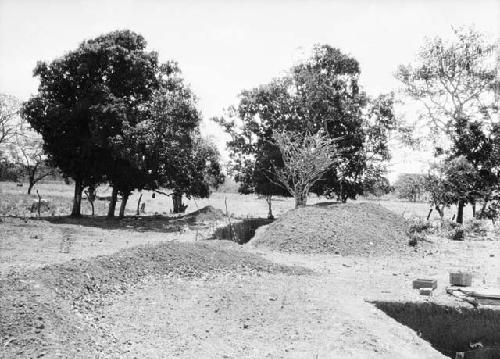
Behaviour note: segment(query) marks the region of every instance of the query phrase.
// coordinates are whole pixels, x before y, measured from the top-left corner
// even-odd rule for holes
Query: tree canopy
[[[205,196],[207,192],[182,184],[186,169],[196,167],[197,174],[200,169],[200,156],[205,156],[215,162],[219,159],[212,150],[201,151],[194,143],[201,117],[196,108],[194,95],[184,83],[178,65],[172,61],[160,65],[157,53],[146,50],[146,42],[142,36],[127,30],[111,32],[83,42],[78,48],[49,63],[40,62],[33,73],[40,79],[38,94],[24,104],[22,114],[43,138],[45,150],[51,163],[58,166],[65,175],[75,180],[75,193],[72,215],[79,216],[82,189],[87,186],[94,188],[99,183],[107,182],[114,188],[108,216],[114,215],[117,194],[122,196],[121,217],[128,197],[132,190],[167,188],[174,190],[182,189],[182,193]]]
[[[449,165],[468,163],[477,174],[475,198],[483,197],[485,201],[498,189],[500,181],[500,162],[495,154],[499,145],[498,133],[500,124],[498,114],[498,94],[500,83],[497,75],[498,69],[498,59],[495,52],[497,47],[493,42],[489,43],[482,34],[472,29],[460,28],[454,30],[454,38],[449,41],[437,38],[427,40],[422,47],[417,59],[412,65],[400,66],[397,76],[404,85],[405,93],[422,105],[424,111],[420,117],[430,130],[429,134],[434,138],[435,154],[451,161]],[[447,198],[454,198],[458,208],[457,221],[462,221],[463,206],[468,203],[476,204],[473,198],[465,199],[459,186],[448,187],[458,189],[454,196],[443,195]],[[463,166],[460,170],[452,171],[464,176],[471,172]]]
[[[269,174],[275,173],[273,166],[278,168],[283,166],[283,159],[278,147],[273,140],[273,133],[286,131],[298,133],[308,132],[314,134],[321,130],[331,139],[336,139],[336,144],[339,149],[337,166],[333,166],[316,182],[311,191],[318,194],[336,195],[344,201],[362,193],[363,176],[368,165],[388,157],[387,136],[394,120],[392,108],[392,96],[383,96],[376,99],[369,99],[360,89],[358,82],[360,71],[358,62],[353,58],[328,45],[316,45],[309,59],[293,67],[288,75],[274,80],[267,84],[241,93],[238,106],[230,108],[227,117],[216,119],[231,136],[228,146],[231,156],[233,173],[240,184],[240,192],[245,193],[255,192],[264,195],[289,195],[288,191],[269,180]]]

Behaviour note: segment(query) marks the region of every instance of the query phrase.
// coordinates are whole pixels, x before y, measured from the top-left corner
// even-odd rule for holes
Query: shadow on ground
[[[376,307],[399,322],[409,327],[419,334],[423,339],[428,341],[434,348],[449,357],[455,358],[457,352],[464,352],[462,359],[480,359],[500,358],[500,310],[484,309],[472,309],[460,307],[453,307],[426,302],[419,303],[409,302],[372,302]]]
[[[30,220],[43,220],[55,224],[68,224],[105,229],[106,230],[133,230],[141,232],[149,232],[153,231],[165,233],[177,232],[181,232],[187,229],[197,230],[226,224],[227,220],[222,211],[211,206],[207,206],[189,214],[174,216],[165,216],[161,215],[147,216],[129,216],[121,218],[116,217],[110,218],[103,216],[82,216],[78,217],[62,216],[52,216],[30,217]],[[24,217],[17,217],[23,220]]]

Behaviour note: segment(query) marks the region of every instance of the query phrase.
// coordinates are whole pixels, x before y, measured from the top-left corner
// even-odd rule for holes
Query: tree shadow
[[[220,222],[222,224],[225,218],[221,210],[216,209],[211,206],[210,205],[191,213],[180,215],[167,216],[161,215],[128,216],[121,218],[117,217],[109,218],[105,216],[89,216],[83,215],[79,217],[63,216],[43,216],[30,219],[37,219],[46,221],[56,225],[61,224],[67,224],[98,228],[109,230],[132,230],[142,232],[158,232],[167,233],[182,232],[188,229],[193,230],[207,229]]]
[[[372,303],[379,309],[402,324],[412,329],[420,336],[431,344],[437,350],[449,357],[455,358],[457,352],[464,352],[463,358],[467,359],[478,358],[500,358],[500,310],[486,309],[476,309],[461,307],[455,307],[426,302],[387,302],[377,301]],[[476,343],[480,343],[484,348],[474,348]]]

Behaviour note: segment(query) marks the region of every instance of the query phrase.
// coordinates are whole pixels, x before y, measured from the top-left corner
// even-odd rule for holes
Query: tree
[[[149,177],[145,188],[156,190],[163,188],[171,190],[175,213],[181,212],[184,207],[182,203],[182,196],[193,197],[208,197],[210,193],[209,186],[217,187],[223,180],[218,152],[215,146],[206,139],[202,139],[199,133],[199,125],[202,117],[196,107],[196,99],[190,88],[184,84],[181,72],[176,63],[171,62],[161,66],[159,75],[160,83],[148,108],[148,119],[142,122],[137,128],[135,137],[143,157],[144,165]]]
[[[425,179],[424,175],[411,173],[405,173],[399,175],[397,180],[394,185],[394,186],[399,198],[403,198],[413,202],[420,200],[423,193],[425,189]]]
[[[435,138],[441,138],[435,152],[451,160],[463,157],[479,173],[480,180],[476,181],[477,190],[482,189],[483,197],[485,201],[498,186],[498,162],[493,155],[493,144],[496,140],[494,135],[495,129],[498,125],[498,108],[497,94],[500,87],[497,75],[498,59],[495,63],[496,44],[486,42],[483,35],[472,29],[454,29],[454,40],[448,42],[438,38],[426,41],[420,52],[418,59],[414,65],[400,66],[397,76],[405,86],[406,94],[423,105],[425,111],[421,117],[430,129]],[[470,203],[475,207],[475,199],[463,200],[458,200],[458,209],[457,220],[462,217],[464,204]],[[463,168],[457,173],[470,172]],[[456,192],[456,198],[461,198],[460,194]]]
[[[16,128],[18,124],[19,111],[20,107],[20,101],[16,97],[0,93],[0,150],[13,138],[16,132]]]
[[[134,127],[142,118],[141,114],[157,85],[158,62],[156,52],[145,52],[146,42],[143,37],[128,30],[112,32],[84,42],[76,49],[49,63],[39,62],[34,71],[34,75],[40,78],[39,93],[24,104],[22,113],[35,130],[40,133],[44,141],[44,149],[51,163],[59,168],[67,176],[75,179],[75,188],[72,215],[79,216],[83,188],[103,181],[108,177],[112,185],[116,180],[114,174],[116,158],[125,158],[125,153],[116,151],[115,138],[119,142],[125,128]]]
[[[43,141],[41,136],[37,133],[23,120],[21,120],[16,128],[14,135],[9,146],[9,151],[12,162],[20,166],[23,172],[27,175],[29,184],[27,193],[30,194],[35,184],[45,178],[54,174],[56,170],[47,163],[47,157],[44,152],[43,147]]]
[[[238,106],[229,109],[226,118],[215,119],[232,136],[228,146],[231,152],[232,172],[238,182],[242,193],[256,193],[269,197],[273,195],[291,195],[284,188],[269,180],[268,172],[283,166],[280,150],[273,140],[273,132],[318,133],[321,129],[330,139],[336,139],[339,160],[336,166],[332,167],[317,180],[310,191],[317,194],[336,195],[344,201],[362,192],[363,175],[367,165],[367,150],[365,146],[367,135],[364,108],[368,102],[367,96],[360,91],[358,83],[359,65],[355,59],[328,45],[316,45],[311,57],[291,69],[289,75],[274,80],[267,84],[241,93]],[[382,106],[391,102],[379,101]],[[386,111],[379,111],[379,115],[385,115]]]
[[[295,199],[295,208],[305,205],[311,188],[338,160],[338,152],[333,140],[320,130],[317,134],[307,134],[301,135],[291,132],[274,133],[273,137],[281,153],[283,166],[279,168],[275,167],[272,173],[269,174],[270,180],[277,183],[285,188]]]
[[[189,157],[183,159],[186,164],[178,169],[175,182],[170,187],[173,192],[173,213],[183,213],[185,208],[182,202],[182,196],[202,198],[209,197],[211,189],[217,189],[224,181],[224,176],[221,171],[220,156],[218,151],[214,144],[203,138],[197,135],[194,140],[192,151]]]
[[[372,169],[368,169],[368,170],[363,183],[363,194],[366,195],[370,194],[378,198],[388,194],[391,192],[392,188],[388,179],[382,175],[385,174],[377,168]]]
[[[498,104],[495,103],[494,92],[498,85],[496,77],[496,65],[494,59],[496,46],[486,42],[483,35],[472,29],[454,29],[454,41],[446,41],[438,37],[425,42],[420,51],[416,62],[412,65],[400,66],[396,76],[403,83],[406,94],[422,105],[425,111],[420,117],[425,120],[436,134],[442,133],[453,136],[453,130],[459,128],[463,119],[473,120],[485,115],[492,120],[491,111],[498,111]]]
[[[469,162],[463,155],[445,162],[443,166],[443,171],[445,176],[443,185],[444,189],[443,194],[447,199],[447,203],[453,204],[457,204],[458,208],[456,223],[463,223],[464,211],[463,213],[464,208],[467,203],[474,203],[476,199],[480,196],[479,188],[480,188],[478,184],[481,180],[478,172],[472,163]]]

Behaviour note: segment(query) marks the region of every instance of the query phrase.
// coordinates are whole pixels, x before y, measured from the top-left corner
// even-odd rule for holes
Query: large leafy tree
[[[184,82],[179,69],[176,63],[171,62],[162,65],[158,74],[160,85],[148,107],[148,119],[137,128],[136,136],[140,149],[149,181],[144,188],[155,190],[162,188],[170,190],[172,195],[175,214],[182,211],[182,196],[193,197],[208,197],[210,193],[209,186],[216,187],[223,181],[218,151],[215,146],[200,136],[199,129],[201,118],[200,114],[196,107],[196,98],[190,89]]]
[[[276,195],[290,195],[289,191],[270,179],[283,164],[283,159],[278,147],[273,139],[273,132],[317,133],[321,130],[329,139],[335,139],[338,150],[338,162],[317,180],[311,191],[318,194],[336,195],[344,201],[362,192],[363,179],[367,166],[387,157],[388,151],[383,142],[387,140],[387,134],[390,129],[386,124],[395,120],[392,111],[392,95],[371,100],[359,89],[358,80],[360,72],[358,61],[327,45],[316,45],[309,59],[293,67],[288,75],[274,80],[268,84],[241,93],[238,106],[229,109],[227,117],[216,119],[232,137],[228,145],[230,151],[233,173],[242,193],[255,193],[267,196]],[[367,131],[376,125],[381,132]]]
[[[411,173],[404,173],[399,175],[394,185],[396,191],[399,198],[406,199],[410,201],[415,202],[420,199],[425,190],[426,181],[425,176],[421,174]]]
[[[477,193],[482,193],[485,202],[498,187],[499,181],[499,166],[494,149],[498,140],[495,134],[499,125],[498,112],[498,92],[500,88],[498,78],[498,59],[495,54],[496,47],[494,43],[488,43],[482,34],[472,29],[454,29],[454,37],[450,42],[439,38],[427,40],[423,46],[414,64],[400,67],[396,76],[402,81],[407,95],[421,105],[423,110],[420,118],[429,129],[436,146],[435,154],[442,155],[448,160],[464,157],[479,175],[479,180],[475,181]],[[463,206],[468,203],[475,205],[475,200],[466,200],[458,193],[455,197],[458,207],[457,220],[462,220]]]
[[[120,160],[127,161],[127,153],[120,144],[127,129],[135,127],[143,118],[142,113],[157,86],[158,61],[156,52],[145,51],[146,42],[141,35],[126,30],[112,32],[84,42],[76,49],[49,63],[39,62],[33,73],[40,79],[38,94],[24,104],[23,115],[44,140],[44,148],[51,162],[59,168],[67,176],[75,179],[75,189],[72,216],[80,216],[80,205],[83,188],[108,179],[113,186],[120,185],[118,180],[126,171],[127,164],[120,166]]]
[[[457,223],[463,223],[463,210],[466,203],[473,203],[480,194],[480,187],[481,179],[479,174],[474,165],[467,160],[464,156],[460,156],[444,162],[440,165],[436,166],[430,173],[427,179],[427,186],[431,195],[431,202],[436,208],[442,217],[444,208],[452,204],[458,204]]]

